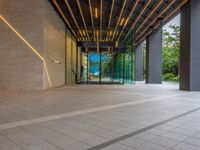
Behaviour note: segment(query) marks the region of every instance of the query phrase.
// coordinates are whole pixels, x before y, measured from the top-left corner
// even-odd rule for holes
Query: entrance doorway
[[[87,51],[84,48],[81,52],[80,71],[80,79],[79,83],[88,84],[119,84],[130,83],[130,84],[134,83],[134,54],[133,52],[129,53],[125,53],[123,49],[113,49],[109,50],[106,48],[102,49],[98,52],[96,49],[88,48]]]

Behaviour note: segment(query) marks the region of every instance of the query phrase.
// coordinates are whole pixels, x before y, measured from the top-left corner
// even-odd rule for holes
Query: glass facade
[[[134,68],[135,64],[134,57],[134,50],[132,44],[128,43],[124,43],[124,47],[122,48],[113,48],[109,50],[106,48],[103,49],[99,52],[96,50],[88,48],[88,53],[84,50],[81,51],[80,71],[76,72],[80,72],[79,77],[78,83],[97,84],[131,84],[135,83],[134,80],[135,72]]]

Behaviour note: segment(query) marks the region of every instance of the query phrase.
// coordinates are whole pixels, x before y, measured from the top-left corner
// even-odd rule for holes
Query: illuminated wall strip
[[[7,20],[1,15],[0,16],[1,20],[8,25],[9,28],[10,26],[10,30],[11,28],[13,32],[14,30],[14,34],[15,32],[17,36],[31,49],[44,63],[44,67],[47,69],[45,69],[47,76],[50,87],[52,87],[51,81],[50,78],[46,64],[46,62],[43,56],[40,55],[38,51],[37,53],[37,50],[32,47],[21,35]]]
[[[66,18],[63,12],[59,6],[56,0],[53,0],[54,3],[60,13],[65,21],[65,22],[68,26],[69,28],[76,38],[78,37],[76,35],[70,24]]]
[[[134,27],[135,25],[138,21],[147,7],[151,1],[152,0],[148,0],[145,4],[144,6],[137,17],[133,23],[131,27],[126,35],[127,37],[128,35]]]
[[[140,27],[144,27],[143,26],[152,15],[155,11],[157,8],[158,10],[158,8],[162,3],[164,1],[159,1],[151,11],[148,15],[149,16],[146,16],[144,20],[141,24],[137,29],[135,32],[136,33],[142,28]]]
[[[144,32],[146,32],[147,29],[154,23],[156,22],[154,21],[158,21],[157,20],[166,10],[170,8],[170,6],[177,0],[171,0],[169,4],[155,17],[147,26],[142,32],[141,34],[140,32],[140,36],[139,34],[137,39],[136,37],[136,41]]]
[[[94,25],[93,16],[92,9],[91,0],[88,0],[89,4],[90,13],[92,26],[93,30],[93,35],[95,38]]]
[[[86,32],[87,36],[90,42],[90,39],[87,28],[85,20],[83,14],[82,9],[80,3],[80,2],[81,1],[77,0],[78,7],[82,18],[83,22]]]
[[[22,42],[25,42],[31,49],[40,59],[44,61],[44,58],[31,46],[20,34],[16,31],[12,25],[7,22],[5,18],[2,18],[4,17],[0,15],[0,18],[13,30],[18,36],[18,37],[22,38],[20,39],[24,41]]]
[[[136,0],[134,4],[128,17],[122,29],[118,38],[118,40],[119,40],[124,30],[124,29],[129,21],[131,17],[132,16],[135,9],[139,1],[140,0]]]
[[[69,6],[68,0],[65,0],[65,2],[71,15],[74,22],[78,30],[78,31],[83,39],[84,39],[84,38],[78,24],[72,10],[71,9],[70,4]]]
[[[185,0],[181,2],[176,8],[177,9],[172,10],[164,19],[163,21],[165,21],[169,18],[181,8],[188,0]],[[150,30],[147,34],[146,33],[140,41],[139,39],[139,42],[137,43],[139,43],[145,39],[149,34],[153,32],[153,30]],[[154,28],[155,29],[160,25],[160,21]]]
[[[128,0],[124,0],[123,3],[122,10],[121,8],[120,16],[119,17],[116,25],[113,33],[112,42],[114,39],[114,35],[115,37],[116,30],[118,26],[122,15],[124,10],[124,8],[126,4],[126,1]]]
[[[109,34],[110,25],[113,11],[114,5],[115,0],[112,0],[111,11],[110,12],[108,25],[107,32],[106,40]]]
[[[43,60],[45,70],[49,84],[50,87],[52,87],[51,78],[50,80],[50,75],[49,74],[47,64],[45,59],[44,62]]]

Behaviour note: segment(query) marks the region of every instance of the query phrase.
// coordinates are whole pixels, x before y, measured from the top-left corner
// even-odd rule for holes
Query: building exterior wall
[[[71,48],[72,52],[72,58],[71,56],[72,62],[72,68],[73,72],[72,70],[72,76],[71,81],[72,79],[72,84],[75,84],[76,76],[76,51],[77,51],[76,47],[77,49],[76,44],[77,46],[75,38],[72,37],[72,50]]]
[[[0,80],[0,89],[42,89],[42,73],[43,75],[42,66],[43,62],[8,26],[1,19],[0,21]],[[0,0],[0,14],[21,34],[41,55],[43,50],[42,33],[42,29],[43,25],[41,23],[43,19],[43,15],[42,15],[44,11],[43,7],[44,3],[41,3],[41,0]]]
[[[71,51],[72,47],[72,40],[71,36],[69,32],[67,32],[66,35],[66,84],[71,84],[71,80],[72,76],[71,70],[72,60],[71,62],[72,55]]]
[[[65,85],[65,26],[63,22],[47,0],[45,0],[45,10],[43,22],[43,54],[45,59],[46,59],[49,76],[52,87],[55,87]],[[46,89],[50,87],[46,72],[44,67],[43,76],[43,88]],[[60,63],[54,63],[56,62],[54,61],[58,62]]]
[[[74,37],[73,38],[72,34],[67,31],[66,34],[66,84],[75,84],[75,80],[76,68],[76,41]]]
[[[47,89],[51,87],[55,87],[65,85],[66,81],[66,64],[65,62],[69,60],[67,68],[69,72],[71,78],[69,84],[74,83],[74,77],[72,82],[72,77],[71,64],[75,62],[72,59],[72,47],[75,47],[72,41],[72,37],[70,33],[68,33],[71,41],[66,40],[65,29],[65,25],[56,12],[50,4],[48,0],[0,0],[0,13],[19,33],[44,59],[46,63],[47,69],[45,68],[44,61],[40,58],[26,45],[24,41],[17,36],[15,32],[10,29],[8,25],[1,20],[0,21],[0,34],[1,32],[0,41],[0,89],[32,89],[36,90]],[[65,60],[65,53],[67,52],[67,60]],[[47,74],[49,76],[50,82],[49,82]],[[66,46],[68,49],[66,52]],[[68,54],[69,50],[70,54]]]

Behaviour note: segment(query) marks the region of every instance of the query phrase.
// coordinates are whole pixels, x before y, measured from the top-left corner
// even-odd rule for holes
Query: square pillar
[[[160,28],[149,35],[146,40],[147,44],[146,55],[146,83],[155,84],[161,84],[162,82],[162,28]]]
[[[198,0],[189,0],[181,9],[181,18],[180,47],[180,88],[181,90],[192,91],[200,91],[200,1]]]
[[[135,80],[138,81],[142,81],[144,80],[143,75],[144,66],[143,65],[143,43],[141,43],[136,47],[135,56]]]

